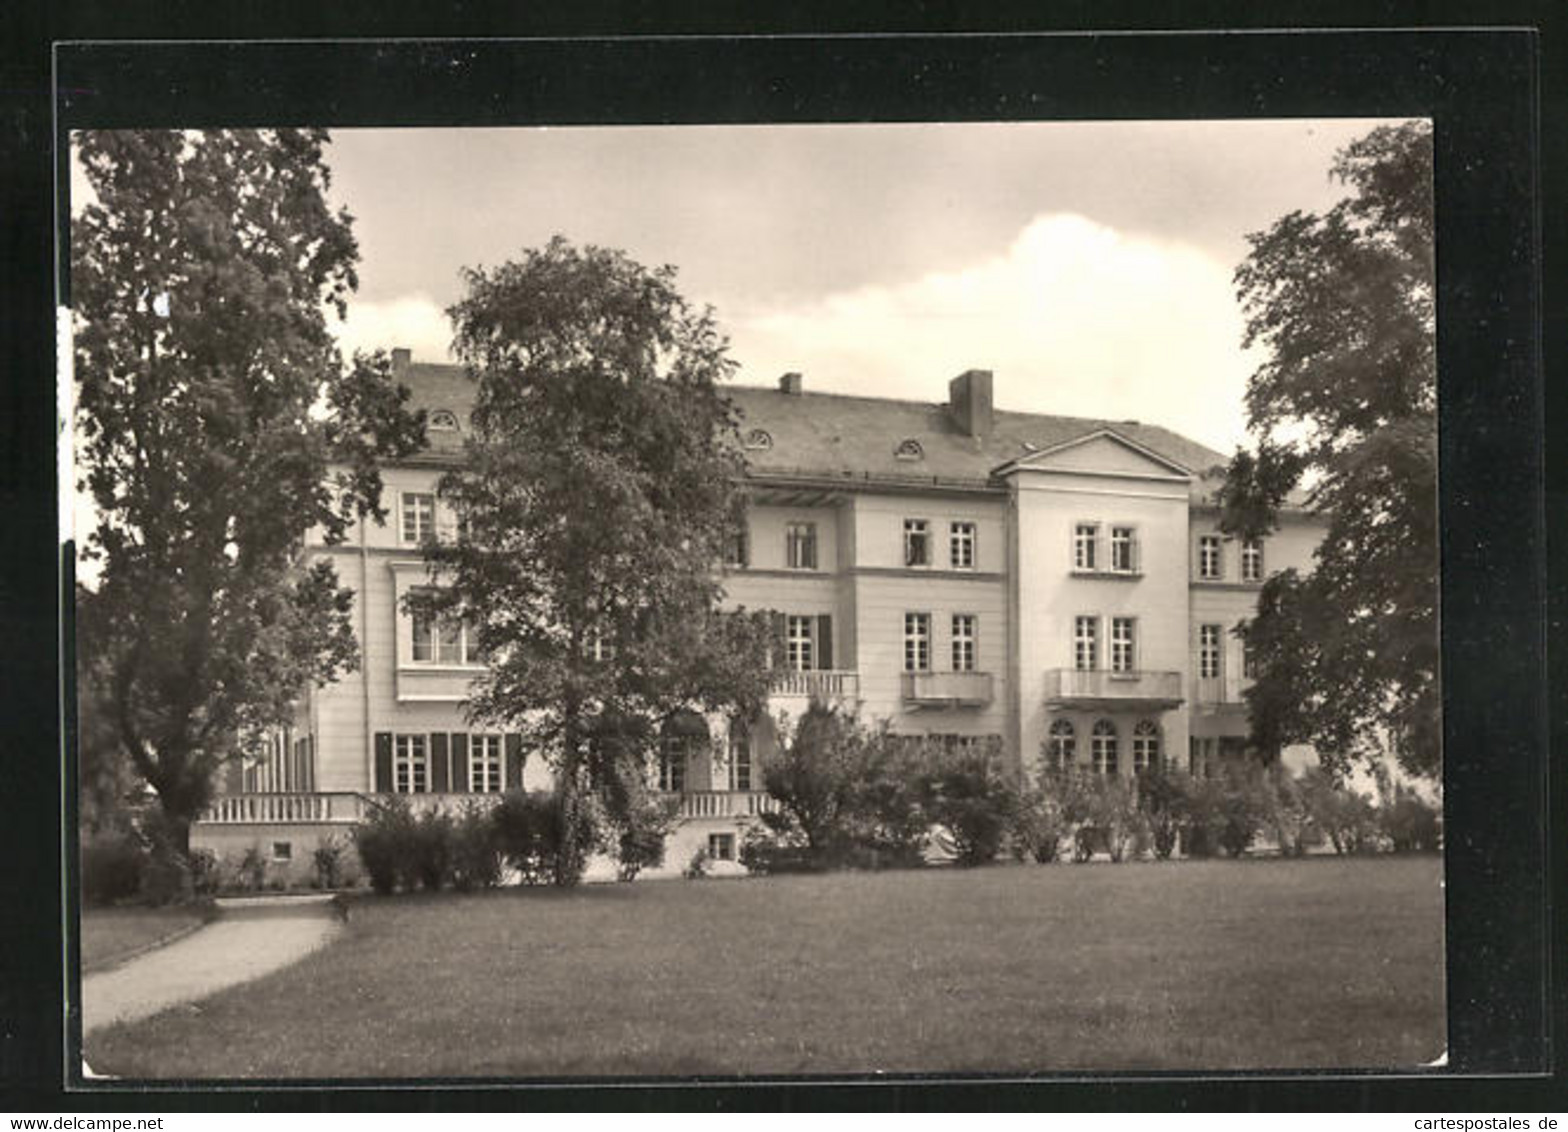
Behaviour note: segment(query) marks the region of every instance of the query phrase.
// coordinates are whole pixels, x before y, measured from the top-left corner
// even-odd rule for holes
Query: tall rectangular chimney
[[[960,431],[971,437],[982,438],[991,435],[993,424],[992,388],[992,372],[988,370],[968,370],[950,381],[950,410]]]

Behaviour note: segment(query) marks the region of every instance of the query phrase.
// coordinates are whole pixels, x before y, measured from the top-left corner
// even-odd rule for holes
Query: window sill
[[[448,664],[414,661],[399,664],[399,671],[410,673],[444,674],[451,673],[462,674],[482,672],[486,670],[486,665],[474,663],[464,664]]]
[[[1087,569],[1074,567],[1070,572],[1072,577],[1103,579],[1126,580],[1137,580],[1144,576],[1142,570]]]

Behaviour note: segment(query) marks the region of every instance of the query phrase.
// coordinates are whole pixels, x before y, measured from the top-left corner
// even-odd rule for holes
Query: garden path
[[[286,966],[326,943],[341,928],[341,919],[326,895],[303,897],[274,897],[218,901],[223,914],[212,923],[165,946],[133,959],[117,968],[83,977],[81,987],[83,1035],[115,1022],[138,1020],[179,1004],[191,1002]]]

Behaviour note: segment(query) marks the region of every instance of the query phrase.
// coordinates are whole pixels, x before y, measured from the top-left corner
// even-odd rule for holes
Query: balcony
[[[198,821],[205,824],[230,825],[352,824],[360,821],[365,813],[366,799],[358,793],[339,792],[335,793],[260,793],[227,795],[215,799]]]
[[[1243,691],[1252,681],[1226,675],[1219,677],[1194,677],[1194,699],[1197,709],[1207,714],[1234,715],[1245,715],[1247,709]]]
[[[858,672],[849,670],[827,670],[801,671],[788,670],[775,673],[770,694],[776,698],[789,698],[833,700],[854,700],[859,698]]]
[[[1046,704],[1053,706],[1099,709],[1108,708],[1137,708],[1163,711],[1183,704],[1181,673],[1173,671],[1120,671],[1057,669],[1046,671]]]
[[[778,801],[764,791],[730,791],[695,790],[681,792],[679,816],[684,819],[703,818],[727,818],[750,817],[778,810]]]
[[[904,702],[916,707],[984,707],[993,699],[993,678],[990,673],[968,672],[904,672],[902,691]]]

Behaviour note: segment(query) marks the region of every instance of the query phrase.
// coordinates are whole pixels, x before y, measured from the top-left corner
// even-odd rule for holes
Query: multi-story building
[[[805,392],[800,374],[785,374],[774,388],[732,387],[748,461],[748,523],[723,569],[729,602],[782,614],[787,670],[775,683],[774,714],[799,714],[814,695],[840,703],[898,733],[967,739],[997,736],[1025,774],[1066,761],[1124,777],[1159,759],[1205,772],[1245,744],[1247,661],[1233,628],[1251,615],[1263,578],[1284,567],[1308,568],[1321,528],[1301,509],[1287,510],[1276,534],[1248,544],[1221,535],[1212,496],[1225,456],[1156,425],[1007,412],[994,409],[992,374],[973,370],[953,378],[947,405]],[[430,445],[419,456],[384,470],[388,524],[359,523],[344,544],[308,548],[334,560],[341,580],[355,590],[361,668],[307,698],[268,755],[231,776],[227,791],[196,830],[197,842],[226,852],[259,844],[277,859],[299,858],[320,837],[360,818],[367,794],[398,793],[447,802],[548,785],[550,771],[517,738],[466,723],[460,704],[479,662],[462,629],[424,625],[401,611],[401,598],[429,580],[419,546],[452,525],[435,483],[461,450],[472,386],[458,366],[415,364],[399,349],[394,365],[427,415]],[[685,821],[667,858],[677,868],[695,846],[732,860],[743,825],[768,804],[760,772],[780,742],[773,718],[746,729],[710,719],[686,745],[670,745],[657,771],[660,788],[680,794]]]

